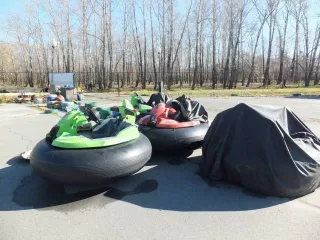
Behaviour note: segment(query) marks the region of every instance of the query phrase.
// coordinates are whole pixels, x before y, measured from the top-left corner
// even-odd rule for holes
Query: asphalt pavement
[[[35,240],[58,239],[167,239],[277,239],[320,239],[320,190],[300,198],[292,199],[262,196],[248,192],[240,187],[221,183],[213,184],[202,179],[198,174],[198,164],[201,159],[201,150],[196,151],[190,155],[186,152],[184,157],[162,156],[153,156],[146,167],[133,176],[115,181],[95,189],[89,189],[60,185],[47,182],[34,173],[28,162],[18,157],[21,153],[32,148],[51,128],[59,120],[58,116],[44,114],[32,106],[21,104],[0,105],[0,240],[31,239]],[[219,112],[241,102],[285,106],[290,108],[320,137],[320,99],[274,98],[198,98],[208,111],[210,120]],[[93,96],[86,95],[86,101],[97,101],[102,107],[118,104],[123,97],[111,97],[105,94],[97,94]]]

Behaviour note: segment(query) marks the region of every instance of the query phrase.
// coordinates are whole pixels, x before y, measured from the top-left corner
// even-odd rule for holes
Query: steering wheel
[[[89,119],[99,124],[101,124],[101,122],[96,112],[94,112],[91,108],[87,108],[86,110],[88,114]]]

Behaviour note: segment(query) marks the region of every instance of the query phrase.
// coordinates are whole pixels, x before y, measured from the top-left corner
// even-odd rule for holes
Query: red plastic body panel
[[[176,110],[172,108],[168,107],[163,103],[160,103],[155,107],[151,110],[150,115],[144,117],[139,120],[139,124],[144,125],[148,125],[151,115],[155,115],[156,127],[159,128],[168,128],[173,129],[191,127],[195,126],[200,124],[200,121],[179,122],[169,118],[172,116],[176,113]]]

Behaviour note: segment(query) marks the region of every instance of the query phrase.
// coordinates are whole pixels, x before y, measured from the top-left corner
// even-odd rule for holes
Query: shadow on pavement
[[[77,191],[69,195],[63,185],[50,182],[43,179],[34,173],[29,163],[19,157],[14,157],[6,163],[11,166],[0,170],[0,185],[3,194],[0,197],[0,211],[13,211],[29,209],[50,210],[62,212],[79,211],[95,208],[102,208],[109,204],[119,200],[146,208],[163,210],[180,211],[244,211],[265,208],[291,201],[289,199],[272,197],[265,197],[246,192],[242,188],[235,186],[222,183],[214,183],[201,178],[198,173],[198,164],[201,160],[201,157],[173,157],[153,156],[146,167],[131,177],[116,180],[106,185],[105,186]]]
[[[6,192],[11,193],[11,197],[10,195],[0,197],[0,211],[11,211],[27,209],[37,209],[55,207],[60,206],[61,210],[69,210],[63,208],[63,205],[81,200],[84,200],[105,191],[105,189],[95,189],[71,195],[66,194],[63,185],[47,181],[37,175],[32,169],[28,161],[24,160],[19,156],[11,159],[6,163],[11,166],[0,170],[0,176],[5,176],[0,179],[0,185],[7,190]],[[18,185],[13,184],[12,178],[22,178]]]

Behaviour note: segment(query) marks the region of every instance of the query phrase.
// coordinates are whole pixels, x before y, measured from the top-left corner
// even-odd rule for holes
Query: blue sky
[[[0,0],[0,27],[1,28],[6,24],[6,18],[8,15],[8,14],[16,12],[21,12],[24,7],[24,0]],[[3,32],[0,28],[0,37],[0,41],[4,41],[6,40],[6,36],[3,35]]]
[[[0,42],[2,39],[2,41],[6,40],[6,35],[5,37],[4,32],[2,28],[6,25],[6,20],[7,16],[11,13],[19,13],[17,14],[24,12],[25,4],[25,3],[30,2],[32,1],[30,0],[0,0]],[[314,30],[315,29],[317,24],[317,20],[316,16],[320,13],[320,7],[318,7],[320,4],[319,2],[318,6],[313,3],[320,1],[320,0],[308,0],[309,3],[311,7],[309,8],[310,30]],[[184,9],[188,6],[185,6],[185,0],[176,0],[176,7],[177,5],[176,11],[182,13],[187,9]],[[292,18],[290,18],[289,21],[288,37],[293,36],[294,34],[294,27],[293,29],[294,22]],[[249,17],[248,22],[257,20],[255,19],[251,20]],[[267,27],[269,26],[265,26],[266,30],[265,32],[266,34],[268,30]],[[266,42],[267,40],[267,34],[264,35]],[[117,19],[117,12],[115,12],[115,16]],[[119,23],[121,22],[122,18],[121,16],[120,19]],[[259,0],[264,2],[266,1],[264,0]],[[198,0],[194,0],[195,3]],[[207,1],[211,2],[211,0],[207,0]]]
[[[9,12],[13,12],[18,11],[18,10],[23,8],[24,2],[23,0],[0,0],[0,14],[1,18],[5,15],[9,13]]]

